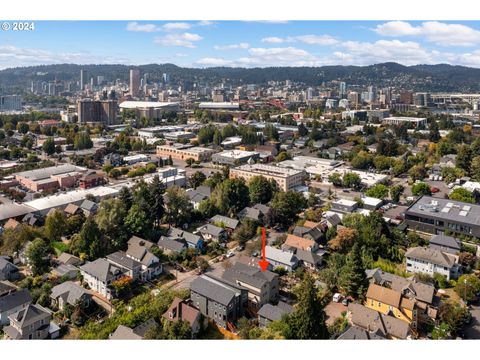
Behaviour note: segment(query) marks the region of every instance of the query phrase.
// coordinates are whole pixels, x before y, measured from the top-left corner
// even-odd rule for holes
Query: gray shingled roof
[[[102,282],[106,282],[114,278],[119,274],[124,272],[119,267],[112,264],[105,259],[101,258],[91,262],[90,262],[80,267],[80,271],[81,270],[97,278]]]
[[[220,215],[215,215],[209,220],[213,223],[221,223],[225,224],[225,226],[231,229],[236,229],[236,228],[238,225],[239,221],[236,219],[235,219]]]
[[[35,304],[29,304],[27,307],[21,310],[14,314],[10,315],[10,318],[14,319],[18,322],[20,327],[23,328],[35,323],[37,321],[48,316],[51,316],[51,313],[39,305]]]
[[[281,320],[281,319],[284,314],[288,314],[292,312],[293,311],[293,307],[285,303],[279,302],[279,304],[277,305],[273,305],[268,303],[263,305],[258,312],[258,316],[265,318],[271,321],[276,321]]]
[[[169,237],[171,238],[184,239],[187,243],[192,244],[196,246],[201,239],[201,236],[185,231],[181,229],[171,227],[169,231]]]
[[[190,286],[191,291],[195,292],[212,300],[223,305],[227,306],[232,300],[235,296],[239,294],[239,289],[229,285],[219,279],[205,275],[201,275],[192,282]]]
[[[58,297],[62,297],[67,303],[73,306],[77,303],[77,301],[85,295],[90,296],[88,291],[82,287],[71,281],[67,281],[52,288],[50,297],[53,299],[57,299]]]
[[[22,290],[15,291],[7,295],[0,297],[0,312],[8,311],[17,307],[24,304],[31,303],[32,299],[29,292],[25,289],[20,289]]]
[[[376,332],[369,332],[359,327],[355,326],[350,326],[350,327],[336,339],[341,340],[383,340],[387,339],[377,330]]]
[[[449,268],[453,267],[456,262],[455,256],[448,254],[438,250],[429,248],[421,247],[415,247],[407,250],[405,257],[410,258],[426,261],[431,263]]]
[[[218,237],[225,231],[223,228],[210,224],[206,224],[196,229],[201,233],[205,233],[213,236]]]
[[[121,251],[117,251],[117,252],[107,255],[107,260],[109,260],[114,263],[117,264],[122,267],[129,270],[132,270],[141,266],[141,264],[137,261],[133,259],[128,257],[125,253]]]
[[[434,244],[439,246],[446,247],[458,250],[460,252],[461,248],[460,242],[453,237],[444,235],[435,235],[430,239],[429,243],[430,245]]]
[[[169,250],[175,252],[180,252],[187,248],[186,242],[184,240],[180,240],[172,239],[162,236],[158,242],[158,246],[163,249]]]
[[[266,246],[265,249],[265,254],[267,259],[270,259],[276,262],[287,265],[291,266],[297,263],[297,259],[293,252],[285,251],[270,246]]]

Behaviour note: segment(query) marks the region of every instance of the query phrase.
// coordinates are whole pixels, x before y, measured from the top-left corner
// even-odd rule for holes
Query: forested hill
[[[221,67],[207,68],[184,68],[171,64],[150,64],[133,67],[140,69],[142,73],[148,73],[151,81],[160,81],[163,73],[168,73],[173,84],[181,84],[186,81],[193,81],[201,83],[220,81],[228,81],[231,85],[248,84],[264,84],[269,81],[279,81],[290,80],[304,83],[310,86],[316,86],[328,81],[337,80],[345,81],[350,85],[374,85],[379,87],[390,86],[397,88],[435,92],[443,91],[452,92],[480,92],[480,69],[442,64],[434,65],[427,65],[405,66],[395,63],[385,63],[368,66],[343,66],[240,68]],[[90,65],[58,64],[51,65],[11,68],[0,71],[0,87],[6,88],[17,87],[29,87],[32,80],[49,81],[56,79],[61,80],[78,81],[80,69],[85,69],[90,76],[103,75],[108,82],[118,79],[128,81],[128,71],[133,66],[121,65]]]

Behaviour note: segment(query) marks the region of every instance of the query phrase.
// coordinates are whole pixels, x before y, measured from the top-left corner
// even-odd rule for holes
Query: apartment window
[[[381,307],[382,303],[380,302],[378,302],[378,307]]]
[[[373,308],[374,304],[374,301],[372,299],[371,301],[371,305]]]

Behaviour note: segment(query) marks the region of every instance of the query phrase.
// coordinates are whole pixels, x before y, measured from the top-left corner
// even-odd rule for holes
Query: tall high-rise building
[[[349,103],[352,107],[356,107],[357,105],[361,103],[361,94],[353,91],[348,94],[347,98],[349,102]]]
[[[113,100],[99,100],[84,99],[77,102],[78,122],[83,123],[99,122],[107,125],[111,125],[116,123],[117,106],[117,101]]]
[[[22,97],[18,95],[3,95],[5,96],[0,96],[0,112],[19,111],[23,110],[22,109]]]
[[[413,102],[413,93],[409,91],[405,91],[400,93],[400,103],[405,104],[412,104]]]
[[[81,91],[85,89],[85,85],[87,84],[88,79],[88,75],[86,70],[82,69],[80,71],[80,89]]]
[[[165,73],[163,73],[163,81],[166,85],[167,84],[170,82],[170,78],[169,74]]]
[[[136,98],[139,94],[140,84],[140,70],[136,69],[131,69],[130,72],[130,95]]]
[[[345,82],[340,82],[339,85],[339,95],[341,99],[343,99],[347,97],[347,86]]]

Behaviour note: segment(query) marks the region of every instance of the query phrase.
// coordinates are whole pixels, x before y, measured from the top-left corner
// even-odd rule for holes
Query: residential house
[[[386,315],[390,315],[401,320],[413,325],[415,328],[417,320],[417,311],[415,307],[415,301],[406,297],[402,296],[402,293],[386,287],[371,283],[368,288],[364,305],[369,308]]]
[[[405,255],[406,259],[406,268],[407,272],[416,273],[423,273],[432,276],[436,273],[445,276],[447,280],[458,277],[461,267],[458,262],[458,256],[445,252],[431,248],[419,247],[415,247],[407,250]]]
[[[217,226],[225,228],[230,234],[236,229],[239,223],[239,220],[220,215],[216,215],[210,219],[210,223],[211,223]]]
[[[139,261],[127,256],[125,252],[117,251],[117,252],[107,255],[106,259],[111,263],[116,266],[122,268],[126,276],[130,277],[133,281],[139,279],[141,271],[142,265]]]
[[[299,237],[312,240],[316,242],[316,243],[320,243],[323,237],[323,233],[318,226],[310,227],[306,227],[305,225],[303,226],[296,226],[293,231],[292,234]]]
[[[0,256],[0,281],[5,280],[15,280],[19,278],[19,269],[10,261],[8,257],[4,256]]]
[[[225,242],[228,238],[228,234],[226,230],[221,227],[216,226],[211,224],[205,224],[196,229],[196,233],[200,233],[202,237],[206,240],[213,241],[220,243]]]
[[[79,270],[76,266],[69,264],[61,264],[51,270],[51,275],[57,278],[66,278],[72,280],[76,278],[79,272]]]
[[[377,328],[376,327],[375,331],[370,331],[354,325],[348,327],[344,332],[337,337],[337,340],[384,340],[387,338],[383,336],[381,328],[382,330],[385,327]]]
[[[95,214],[98,209],[98,204],[90,200],[85,200],[80,204],[80,208],[83,212],[85,216],[85,217],[89,217],[94,214]]]
[[[211,191],[210,187],[206,186],[198,186],[198,187],[194,189],[190,189],[186,190],[186,193],[189,198],[192,205],[194,209],[198,209],[199,206],[202,201],[207,199],[210,198],[211,192]]]
[[[156,246],[156,244],[150,241],[148,241],[144,239],[134,235],[127,241],[128,246],[135,245],[141,246],[147,248],[145,249],[150,250],[151,248]]]
[[[298,236],[292,234],[288,234],[286,239],[283,245],[282,244],[282,249],[292,248],[297,249],[299,249],[307,251],[314,252],[318,250],[318,245],[314,240],[308,239]]]
[[[235,264],[225,270],[221,278],[244,288],[248,291],[248,298],[247,309],[254,313],[263,305],[269,302],[277,300],[279,289],[279,275],[268,270],[264,272],[258,267],[249,266],[239,262],[236,262]]]
[[[67,216],[71,216],[79,214],[81,211],[80,207],[78,205],[71,203],[65,207],[64,211]]]
[[[246,207],[238,213],[238,216],[240,220],[247,219],[253,220],[259,222],[263,221],[262,220],[262,213],[258,209],[250,207]]]
[[[129,240],[128,244],[128,248],[126,252],[127,257],[136,261],[141,264],[140,274],[140,278],[145,281],[146,280],[148,281],[156,277],[162,273],[163,267],[161,263],[159,258],[153,254],[150,250],[154,244],[145,240],[138,238],[136,236],[134,240]],[[136,240],[140,239],[140,241]]]
[[[281,320],[284,315],[289,314],[293,311],[293,307],[284,302],[279,301],[277,305],[273,305],[269,303],[263,305],[258,312],[258,317],[259,327],[266,327],[270,322],[277,321]]]
[[[168,236],[171,239],[184,240],[187,244],[189,248],[192,248],[197,250],[200,251],[203,249],[203,240],[202,236],[191,233],[178,228],[173,228],[173,227],[169,229]]]
[[[293,271],[298,265],[298,259],[295,255],[294,252],[282,250],[269,246],[265,246],[265,254],[266,260],[270,262],[269,266],[271,270],[277,267],[283,267],[287,271]]]
[[[189,323],[191,328],[193,338],[198,334],[202,327],[202,316],[199,310],[188,304],[188,302],[177,297],[175,297],[172,303],[168,309],[163,315],[163,318],[169,321],[175,322],[179,320],[185,321]]]
[[[248,297],[248,292],[243,288],[218,278],[204,274],[196,278],[190,285],[191,299],[194,306],[199,309],[202,314],[213,321],[218,325],[224,328],[234,330],[234,322],[238,319],[243,316]]]
[[[66,281],[52,288],[50,297],[52,300],[52,305],[58,307],[59,310],[63,310],[66,304],[73,306],[81,303],[83,306],[88,307],[91,301],[92,296],[89,291],[82,287],[71,281]]]
[[[458,254],[461,250],[461,242],[453,237],[445,235],[434,235],[429,242],[429,248],[452,254]]]
[[[115,331],[109,336],[109,340],[143,340],[147,332],[151,329],[156,326],[155,320],[151,318],[132,329],[132,328],[123,325],[119,325]]]
[[[88,263],[80,267],[80,269],[84,282],[86,282],[92,290],[98,293],[108,299],[112,299],[113,295],[111,287],[112,282],[126,276],[126,271],[122,268],[113,264],[105,259],[101,258]]]
[[[378,268],[376,269],[366,270],[367,277],[372,282],[378,285],[387,287],[402,294],[402,296],[415,301],[415,306],[417,310],[417,315],[418,323],[428,323],[432,324],[437,318],[438,311],[440,303],[440,296],[438,296],[434,285],[420,281],[415,275],[409,278],[405,278],[400,276],[382,271],[382,270]]]
[[[20,290],[12,284],[8,282],[4,281],[0,281],[0,326],[7,325],[9,322],[9,316],[27,307],[32,301],[29,291],[25,289]]]
[[[312,270],[318,270],[322,266],[323,260],[323,256],[325,255],[326,251],[322,249],[317,250],[316,252],[312,252],[308,250],[296,249],[295,254],[296,257],[302,265]]]
[[[180,253],[188,248],[188,246],[185,240],[183,239],[172,239],[168,237],[162,236],[161,236],[157,244],[160,249],[167,255],[175,254]]]
[[[24,308],[9,316],[10,325],[5,327],[4,330],[6,337],[13,340],[30,339],[46,339],[49,334],[51,315],[51,313],[44,308],[37,304],[31,304]]]
[[[64,252],[58,257],[57,261],[62,264],[68,265],[72,265],[77,266],[81,264],[81,260],[78,257],[68,253]]]
[[[374,334],[373,337],[378,336],[382,338],[393,339],[408,339],[412,333],[408,323],[394,317],[374,310],[357,303],[350,303],[348,306],[348,311],[350,315],[350,318],[352,325],[365,330],[370,334]]]

